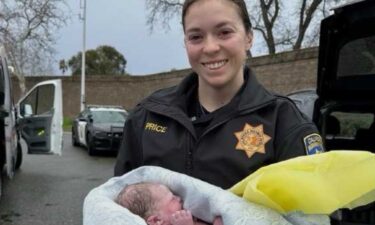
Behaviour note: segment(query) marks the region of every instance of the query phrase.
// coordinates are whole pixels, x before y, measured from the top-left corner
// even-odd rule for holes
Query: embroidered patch
[[[303,139],[305,147],[306,153],[307,155],[311,155],[324,152],[324,149],[322,139],[320,135],[316,133],[314,133],[307,136]]]
[[[236,132],[233,134],[237,137],[238,141],[238,142],[235,148],[238,150],[244,150],[249,159],[255,152],[261,153],[265,154],[265,145],[271,138],[271,137],[265,134],[263,130],[263,125],[254,126],[254,127],[247,123],[246,123],[242,131]]]
[[[149,122],[147,122],[145,126],[145,130],[147,130],[159,133],[166,133],[167,129],[167,127],[163,126],[160,125],[155,123]]]

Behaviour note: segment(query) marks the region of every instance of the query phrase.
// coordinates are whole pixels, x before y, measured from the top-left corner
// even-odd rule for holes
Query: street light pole
[[[83,1],[83,6],[81,1],[81,7],[83,10],[81,19],[83,22],[83,32],[82,51],[82,60],[81,79],[81,91],[80,106],[80,110],[83,111],[85,107],[85,63],[86,41],[86,0],[80,0]]]

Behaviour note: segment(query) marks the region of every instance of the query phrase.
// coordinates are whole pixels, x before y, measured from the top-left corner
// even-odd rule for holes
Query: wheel
[[[75,137],[74,129],[72,127],[72,133],[71,137],[72,145],[75,146],[79,146],[79,144]]]
[[[17,159],[15,164],[15,168],[17,171],[20,167],[22,163],[23,157],[22,147],[21,146],[19,142],[17,145]]]
[[[94,154],[96,153],[95,150],[93,146],[93,142],[92,137],[89,132],[88,134],[87,132],[86,138],[87,136],[87,141],[86,141],[88,153],[90,156],[96,155]]]

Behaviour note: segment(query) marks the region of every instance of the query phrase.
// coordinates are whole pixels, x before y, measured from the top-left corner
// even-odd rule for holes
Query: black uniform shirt
[[[124,127],[124,133],[115,168],[115,175],[121,175],[126,172],[143,165],[151,165],[160,166],[178,172],[184,173],[224,188],[230,187],[262,166],[294,157],[309,154],[323,150],[321,139],[315,126],[308,118],[301,113],[290,99],[270,93],[259,84],[254,75],[247,68],[243,71],[248,77],[243,87],[230,103],[212,113],[206,124],[194,121],[194,116],[191,107],[192,96],[196,97],[197,75],[192,74],[184,79],[178,86],[161,90],[156,92],[141,102],[129,116]]]
[[[240,98],[240,96],[245,88],[245,84],[249,75],[245,73],[244,78],[244,83],[236,94],[230,102],[216,110],[212,112],[210,112],[201,105],[199,101],[198,94],[197,85],[192,88],[189,92],[186,106],[187,106],[188,110],[188,114],[191,119],[195,129],[197,137],[200,137],[204,132],[210,125],[216,119],[226,115],[234,111],[233,109],[237,108]]]

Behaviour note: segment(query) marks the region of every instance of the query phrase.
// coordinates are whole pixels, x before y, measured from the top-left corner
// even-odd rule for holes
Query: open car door
[[[35,86],[19,101],[17,105],[19,128],[22,137],[27,144],[28,150],[28,154],[56,154],[61,155],[62,141],[63,130],[62,129],[62,101],[61,80],[52,80],[39,83]]]

